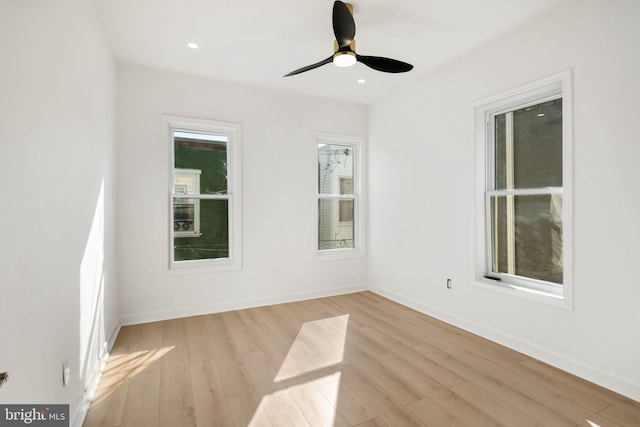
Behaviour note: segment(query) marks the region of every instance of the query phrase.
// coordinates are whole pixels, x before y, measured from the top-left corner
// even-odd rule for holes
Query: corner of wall
[[[91,376],[88,380],[88,384],[75,406],[75,410],[71,417],[70,427],[82,427],[85,419],[98,386],[101,379],[108,359],[115,343],[117,337],[122,326],[121,322],[118,320],[112,328],[108,340],[104,343],[102,351],[93,367]]]

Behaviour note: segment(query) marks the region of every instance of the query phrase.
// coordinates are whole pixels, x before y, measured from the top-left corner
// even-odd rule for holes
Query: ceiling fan
[[[355,50],[355,24],[352,13],[352,5],[341,1],[334,1],[332,20],[335,38],[334,45],[334,54],[327,58],[314,64],[309,65],[295,70],[285,75],[284,77],[295,75],[314,69],[331,62],[340,67],[347,67],[359,62],[375,70],[390,73],[401,73],[410,71],[413,67],[413,65],[397,60],[383,57],[359,55]]]

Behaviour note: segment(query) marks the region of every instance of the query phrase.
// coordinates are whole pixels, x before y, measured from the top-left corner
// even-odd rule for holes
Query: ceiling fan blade
[[[370,56],[360,55],[356,54],[356,59],[360,62],[369,67],[375,70],[390,73],[400,73],[407,72],[413,69],[413,65],[398,60],[387,58],[374,56]]]
[[[351,13],[346,4],[341,1],[335,1],[333,9],[333,26],[334,34],[340,48],[342,48],[350,45],[355,36],[355,22]]]
[[[314,64],[309,65],[295,70],[283,76],[285,77],[294,75],[298,74],[317,68],[321,66],[332,62],[333,60],[333,55],[325,59]]]

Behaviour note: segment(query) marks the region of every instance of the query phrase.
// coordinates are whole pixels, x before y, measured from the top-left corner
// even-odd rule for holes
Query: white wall
[[[369,277],[373,290],[523,351],[640,400],[640,322],[638,274],[640,231],[639,211],[640,153],[640,51],[638,47],[640,2],[629,0],[603,2],[594,0],[574,2],[431,73],[404,90],[370,107],[370,236]],[[474,202],[475,168],[474,102],[568,68],[573,68],[574,112],[574,173],[575,309],[571,311],[513,297],[474,286]],[[446,278],[453,278],[453,290],[446,289]]]
[[[123,323],[132,323],[239,308],[363,289],[367,287],[366,258],[335,261],[314,261],[314,217],[317,170],[316,147],[313,131],[365,136],[367,128],[367,108],[363,106],[267,91],[128,66],[119,66],[117,70],[118,152],[118,254],[121,311]],[[167,114],[241,123],[242,127],[243,266],[242,270],[195,274],[167,274],[168,222],[168,143],[161,135],[161,114]]]
[[[86,0],[30,1],[1,0],[0,8],[0,180],[3,184],[0,218],[0,303],[0,371],[9,371],[10,380],[0,392],[0,403],[69,403],[74,414],[105,342],[118,323],[114,249],[114,164],[115,80],[112,60],[103,40],[92,2]],[[62,387],[62,361],[68,361],[71,369],[71,383]]]

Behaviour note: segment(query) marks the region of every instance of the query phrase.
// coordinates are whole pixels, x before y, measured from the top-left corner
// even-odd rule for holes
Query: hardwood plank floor
[[[370,292],[123,327],[116,341],[97,391],[84,423],[85,427],[132,427],[151,426],[184,427],[265,426],[279,427],[318,426],[343,427],[468,426],[535,426],[640,427],[640,403],[600,387],[519,353],[402,306]]]

